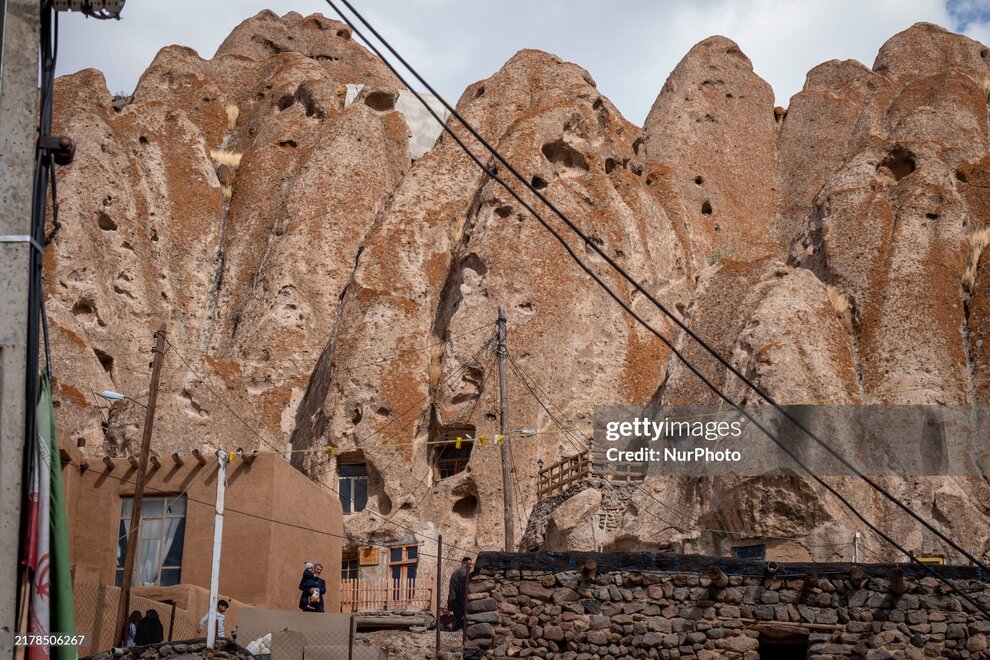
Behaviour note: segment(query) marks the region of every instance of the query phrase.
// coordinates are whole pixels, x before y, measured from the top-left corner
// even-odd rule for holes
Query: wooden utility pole
[[[504,506],[504,514],[505,552],[511,552],[515,550],[514,535],[514,511],[511,482],[511,474],[512,468],[509,447],[508,403],[506,375],[506,329],[507,323],[503,308],[499,306],[497,325],[498,336],[497,343],[497,354],[499,366],[500,408],[500,423],[502,471],[502,479]]]
[[[156,404],[164,352],[166,333],[166,327],[163,322],[155,335],[156,341],[144,428],[140,455],[137,468],[136,483],[122,579],[121,592],[117,615],[117,625],[115,639],[119,640],[126,645],[127,621],[130,605],[132,576],[137,548],[144,490]]]

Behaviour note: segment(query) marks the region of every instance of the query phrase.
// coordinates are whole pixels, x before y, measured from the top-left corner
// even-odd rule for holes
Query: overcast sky
[[[520,48],[536,48],[550,51],[589,70],[600,88],[629,120],[641,125],[667,75],[693,44],[716,33],[733,38],[753,62],[755,71],[772,85],[780,106],[801,89],[807,70],[828,59],[857,59],[870,67],[881,44],[892,35],[919,21],[932,22],[990,44],[990,0],[693,0],[689,1],[611,0],[351,0],[354,4],[427,80],[452,102],[468,84],[491,75]],[[131,93],[139,77],[160,48],[174,43],[189,46],[208,59],[237,23],[267,7],[281,14],[294,10],[304,15],[319,12],[337,18],[323,0],[128,0],[121,21],[98,21],[76,14],[62,15],[58,68],[61,75],[92,66],[103,71],[111,92]]]

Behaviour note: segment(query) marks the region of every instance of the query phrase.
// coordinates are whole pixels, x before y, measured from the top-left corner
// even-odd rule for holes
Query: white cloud
[[[970,10],[976,0],[954,0],[951,14],[944,0],[842,0],[809,2],[804,0],[702,0],[658,3],[647,0],[602,3],[596,0],[503,0],[498,3],[464,0],[351,0],[395,47],[443,94],[454,102],[467,85],[490,75],[521,48],[546,49],[589,70],[602,90],[631,121],[641,124],[668,74],[693,44],[715,33],[737,40],[758,73],[771,83],[781,106],[802,87],[807,70],[828,59],[857,59],[869,67],[883,41],[917,21],[929,21],[957,30],[965,22],[965,33],[986,43],[990,40],[990,17]],[[61,74],[92,66],[104,71],[112,91],[130,91],[159,48],[174,43],[191,46],[208,58],[237,23],[268,6],[279,13],[292,12],[333,14],[326,4],[317,0],[158,0],[134,1],[127,4],[121,22],[100,22],[73,15],[63,17],[59,67]]]

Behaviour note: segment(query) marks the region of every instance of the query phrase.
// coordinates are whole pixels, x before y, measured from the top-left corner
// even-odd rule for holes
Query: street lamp
[[[147,405],[130,396],[113,391],[105,390],[98,395],[99,396],[108,400],[128,400],[147,408]]]

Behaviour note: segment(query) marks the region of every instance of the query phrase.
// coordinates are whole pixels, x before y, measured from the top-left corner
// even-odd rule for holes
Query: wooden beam
[[[905,594],[907,590],[907,586],[903,569],[899,567],[894,567],[887,573],[890,581],[890,592],[897,595]]]

